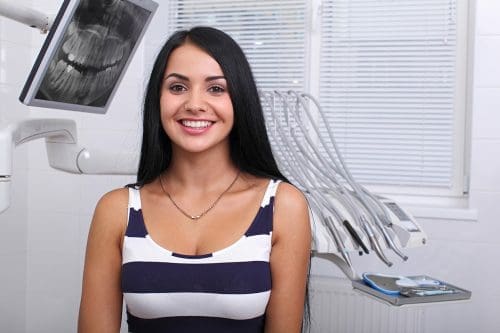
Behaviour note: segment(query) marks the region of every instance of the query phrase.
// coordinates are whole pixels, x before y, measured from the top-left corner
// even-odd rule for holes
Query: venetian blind
[[[171,32],[180,29],[184,29],[200,25],[206,25],[221,29],[233,37],[243,49],[250,63],[259,89],[286,89],[303,90],[305,77],[306,19],[307,5],[305,0],[291,0],[285,1],[273,0],[265,1],[233,0],[215,0],[211,1],[195,0],[178,0],[169,2],[170,15],[169,28]]]
[[[451,188],[453,175],[453,146],[455,87],[456,44],[456,0],[323,0],[321,19],[320,102],[326,112],[341,151],[355,178],[364,184],[375,184]],[[319,125],[324,132],[324,126]]]

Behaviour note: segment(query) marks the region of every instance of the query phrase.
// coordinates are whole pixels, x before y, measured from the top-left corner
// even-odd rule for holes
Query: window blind
[[[456,41],[456,0],[405,0],[401,1],[385,0],[324,0],[322,6],[319,98],[342,153],[355,178],[362,183],[369,184],[447,188],[452,187],[453,166]],[[319,124],[321,132],[325,132],[325,126]]]
[[[169,10],[170,14],[169,27],[170,32],[180,29],[187,29],[194,26],[206,25],[221,29],[233,37],[243,49],[250,63],[259,89],[289,89],[304,90],[305,73],[306,37],[306,19],[307,5],[305,0],[290,0],[286,1],[272,0],[265,1],[233,0],[215,0],[211,1],[193,0],[178,0],[169,2]]]

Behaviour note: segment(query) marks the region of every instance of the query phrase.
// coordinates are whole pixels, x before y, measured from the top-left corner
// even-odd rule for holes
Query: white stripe
[[[158,244],[148,235],[144,238],[140,237],[124,237],[123,253],[123,264],[134,261],[153,262],[167,262],[174,263],[199,264],[229,262],[263,261],[268,262],[271,249],[271,241],[272,233],[269,235],[257,235],[248,237],[244,236],[230,246],[218,251],[214,252],[212,257],[204,258],[181,258],[172,256],[172,252],[162,247]]]
[[[270,295],[270,291],[251,294],[225,294],[203,293],[124,293],[124,298],[126,302],[128,311],[133,315],[140,318],[149,319],[176,316],[193,316],[216,317],[241,320],[250,319],[263,315]]]
[[[271,197],[274,197],[276,193],[277,189],[278,186],[281,181],[282,180],[278,180],[276,181],[270,180],[269,184],[264,195],[264,197],[261,203],[261,207],[265,207],[265,206],[269,205]]]
[[[128,208],[134,208],[137,212],[137,210],[141,209],[140,193],[138,189],[130,188],[129,189],[129,199]]]

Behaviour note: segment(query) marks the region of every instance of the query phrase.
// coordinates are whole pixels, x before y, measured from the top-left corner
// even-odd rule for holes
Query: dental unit
[[[291,179],[304,191],[312,209],[311,213],[314,229],[314,248],[316,256],[328,259],[336,263],[346,276],[353,280],[359,279],[350,256],[352,252],[367,253],[371,250],[388,266],[394,265],[385,253],[385,249],[391,250],[405,262],[408,258],[401,249],[403,247],[418,246],[426,243],[426,236],[412,217],[393,201],[373,194],[354,180],[337,146],[331,129],[324,113],[318,102],[310,95],[292,91],[284,92],[261,92],[261,98],[266,112],[268,129],[278,162],[287,177]],[[319,122],[326,128],[320,133]]]

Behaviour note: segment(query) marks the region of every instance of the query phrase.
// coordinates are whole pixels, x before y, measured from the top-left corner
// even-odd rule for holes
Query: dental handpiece
[[[360,250],[360,256],[364,251],[364,253],[369,254],[369,250],[368,249],[364,243],[359,235],[352,226],[348,220],[344,220],[343,223],[343,224],[353,239],[357,244],[363,251],[362,253]]]
[[[385,255],[383,252],[371,226],[368,222],[364,216],[361,216],[361,220],[363,221],[363,225],[364,229],[367,234],[370,241],[371,246],[372,250],[374,250],[379,258],[390,268],[393,264]]]
[[[339,249],[338,249],[344,259],[349,266],[350,267],[352,267],[352,262],[349,255],[338,234],[337,235],[338,231],[333,227],[334,225],[333,218],[332,220],[331,216],[326,216],[325,218],[327,223],[326,224],[335,240],[337,244],[342,244]]]
[[[338,251],[342,256],[344,260],[349,267],[353,268],[352,262],[350,258],[349,254],[342,240],[338,234],[338,231],[335,226],[333,219],[329,216],[325,216],[322,211],[322,204],[319,203],[317,198],[315,194],[310,191],[305,195],[309,198],[309,201],[321,217],[320,218],[323,222],[323,224],[327,229],[333,238],[333,239]],[[325,208],[329,210],[328,206],[323,208]]]

